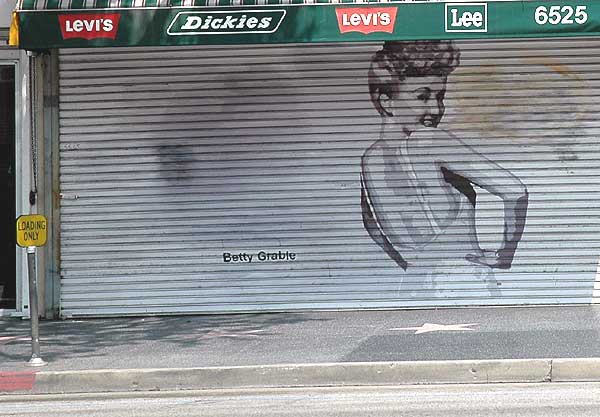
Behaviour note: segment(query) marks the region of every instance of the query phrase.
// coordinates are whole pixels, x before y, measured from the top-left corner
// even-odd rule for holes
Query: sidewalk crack
[[[547,374],[544,379],[544,382],[552,382],[553,378],[553,359],[550,359],[549,362],[549,369]]]

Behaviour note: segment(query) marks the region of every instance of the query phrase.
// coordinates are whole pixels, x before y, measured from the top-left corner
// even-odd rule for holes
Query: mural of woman
[[[416,277],[421,288],[436,288],[436,281],[458,276],[462,279],[488,282],[488,288],[495,286],[492,269],[510,269],[525,225],[528,202],[528,189],[515,175],[475,150],[453,134],[437,127],[445,113],[444,99],[448,75],[459,65],[460,53],[453,41],[388,42],[373,56],[368,76],[371,101],[381,116],[380,137],[364,152],[361,162],[361,205],[364,226],[371,237],[405,272],[404,276]],[[496,250],[482,250],[476,228],[477,194],[474,185],[500,198],[504,208],[504,227],[502,245]]]

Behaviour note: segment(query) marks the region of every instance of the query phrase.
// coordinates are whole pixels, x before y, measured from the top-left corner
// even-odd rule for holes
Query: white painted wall
[[[12,12],[17,1],[13,0],[0,0],[0,28],[9,28],[11,19],[11,12]]]

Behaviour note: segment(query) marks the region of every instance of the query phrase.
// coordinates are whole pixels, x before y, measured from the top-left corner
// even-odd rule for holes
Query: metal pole
[[[37,284],[37,278],[35,262],[35,247],[29,246],[27,249],[27,261],[28,267],[29,289],[30,322],[31,328],[32,355],[27,365],[30,366],[43,366],[48,364],[40,357],[39,325],[38,305]]]

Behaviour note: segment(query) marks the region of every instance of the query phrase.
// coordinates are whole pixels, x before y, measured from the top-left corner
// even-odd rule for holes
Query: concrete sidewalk
[[[46,367],[34,369],[24,366],[30,356],[29,323],[18,319],[0,319],[0,393],[100,392],[107,391],[228,388],[278,386],[394,384],[402,383],[533,382],[564,380],[600,380],[600,355],[600,306],[575,307],[485,308],[387,311],[322,312],[128,318],[46,321],[41,323],[42,357],[50,363]]]

